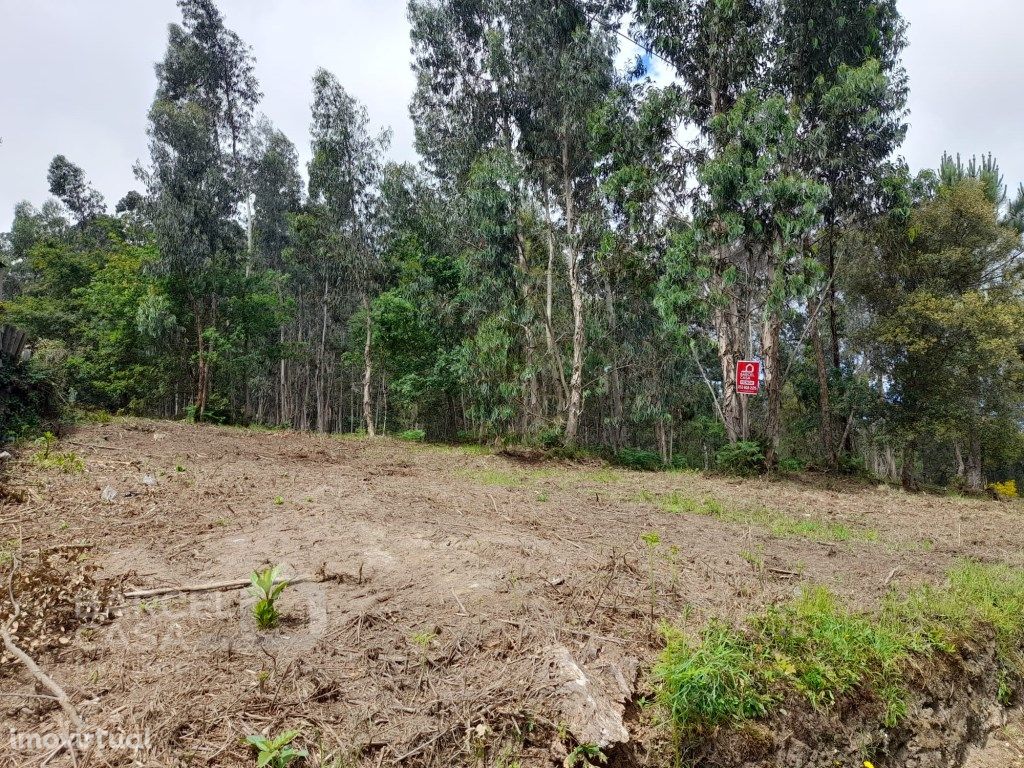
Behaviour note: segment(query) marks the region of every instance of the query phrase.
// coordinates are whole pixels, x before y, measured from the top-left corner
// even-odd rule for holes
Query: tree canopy
[[[1021,273],[1024,190],[1010,196],[993,156],[936,158],[937,168],[913,175],[898,154],[907,129],[906,25],[894,0],[409,0],[417,164],[390,162],[390,134],[345,87],[343,73],[311,72],[309,166],[301,169],[295,143],[261,113],[254,52],[231,28],[213,0],[179,0],[180,20],[170,24],[148,121],[149,158],[137,168],[140,190],[126,190],[111,212],[80,166],[58,153],[46,174],[54,200],[20,204],[0,244],[2,321],[26,329],[34,339],[33,365],[76,405],[171,417],[370,433],[423,430],[430,439],[533,442],[539,446],[594,450],[635,465],[711,467],[738,455],[762,457],[764,470],[803,467],[874,474],[909,486],[955,484],[974,491],[1024,470],[1024,308]],[[737,365],[758,359],[764,376],[758,396],[738,392]],[[652,59],[669,74],[657,80],[647,70]]]

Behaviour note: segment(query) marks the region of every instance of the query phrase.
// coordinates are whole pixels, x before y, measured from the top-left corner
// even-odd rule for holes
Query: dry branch
[[[65,691],[50,677],[44,672],[32,658],[14,643],[7,627],[0,627],[0,637],[6,650],[25,666],[35,679],[53,693],[56,700],[67,715],[73,727],[79,732],[83,732],[86,727],[84,722],[71,702]]]
[[[236,580],[206,583],[195,585],[185,585],[173,587],[161,587],[129,591],[124,593],[124,598],[129,599],[145,598],[180,593],[188,593],[218,591],[227,591],[244,588],[252,584],[250,579]],[[307,576],[275,579],[274,584],[286,583],[290,585],[305,583],[318,583],[329,579],[321,576]]]

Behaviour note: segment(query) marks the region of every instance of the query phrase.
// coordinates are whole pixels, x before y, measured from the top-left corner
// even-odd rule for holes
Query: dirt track
[[[13,473],[28,499],[0,507],[0,541],[20,539],[23,552],[68,543],[86,544],[103,577],[134,588],[245,578],[254,568],[281,563],[285,573],[325,579],[285,590],[283,627],[260,634],[248,616],[244,591],[129,601],[110,624],[82,628],[70,646],[40,655],[41,664],[64,685],[89,725],[112,732],[149,733],[150,749],[141,753],[93,750],[77,764],[253,766],[252,752],[241,742],[248,734],[298,728],[313,765],[547,765],[564,757],[563,746],[623,727],[659,753],[649,711],[635,705],[650,693],[645,675],[658,651],[661,620],[696,629],[714,616],[733,620],[808,583],[825,583],[860,606],[872,607],[889,587],[939,581],[959,556],[1024,566],[1024,516],[1017,505],[906,494],[887,488],[805,481],[733,480],[688,473],[638,474],[591,464],[533,464],[467,449],[131,420],[83,428],[60,444],[85,459],[86,474],[65,474],[20,463]],[[18,731],[49,730],[61,722],[60,712],[46,699],[7,696],[32,691],[26,676],[8,666],[0,682],[2,720]],[[657,501],[671,494],[736,512],[729,518],[664,511]],[[765,510],[784,522],[833,525],[777,537],[744,510]],[[27,765],[44,757],[11,749],[0,765]],[[64,753],[48,764],[71,765]]]

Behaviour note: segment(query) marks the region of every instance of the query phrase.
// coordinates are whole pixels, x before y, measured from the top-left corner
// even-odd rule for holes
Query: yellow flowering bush
[[[991,490],[998,499],[1003,500],[1014,499],[1018,497],[1018,493],[1016,483],[1014,479],[1010,479],[1005,481],[992,483],[987,487]]]

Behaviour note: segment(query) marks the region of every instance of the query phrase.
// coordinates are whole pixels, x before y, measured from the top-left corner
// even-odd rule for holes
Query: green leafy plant
[[[395,436],[400,440],[408,442],[425,442],[426,432],[422,429],[410,429],[400,432]]]
[[[778,467],[779,472],[785,474],[796,474],[805,470],[806,466],[802,460],[794,457],[791,457],[780,460]]]
[[[576,746],[568,755],[564,761],[565,768],[593,768],[598,763],[603,764],[607,764],[607,757],[597,744],[589,743],[584,743]]]
[[[947,585],[941,588],[921,587],[905,595],[891,593],[879,611],[869,614],[853,611],[825,588],[812,589],[786,604],[770,607],[738,628],[714,621],[695,640],[674,629],[666,629],[666,647],[654,672],[659,684],[659,697],[680,737],[693,737],[720,726],[766,717],[776,705],[793,696],[802,697],[817,711],[832,711],[844,696],[870,694],[881,704],[883,726],[894,727],[906,716],[908,696],[906,680],[935,653],[951,653],[981,633],[994,633],[1000,666],[999,697],[1010,697],[1005,670],[1017,670],[1019,637],[1024,630],[1024,570],[964,563],[950,571]]]
[[[631,469],[643,471],[655,471],[664,469],[664,464],[659,454],[655,452],[651,451],[633,448],[624,448],[615,454],[614,459],[615,464]]]
[[[563,445],[564,441],[564,434],[561,426],[548,426],[538,431],[534,437],[533,442],[540,447],[549,450],[555,449]]]
[[[85,468],[84,462],[75,452],[52,452],[57,439],[53,432],[47,431],[33,442],[40,449],[32,457],[32,461],[35,465],[45,469],[53,469],[72,474],[84,472]]]
[[[287,581],[279,580],[280,567],[277,566],[253,572],[251,578],[250,593],[257,598],[257,603],[253,606],[252,613],[260,629],[269,629],[278,625],[281,615],[276,606],[276,601],[287,585]]]
[[[35,445],[41,449],[39,454],[44,459],[48,458],[51,450],[56,441],[56,437],[51,431],[47,430],[38,438],[34,441]]]
[[[287,768],[294,760],[307,758],[308,754],[305,750],[296,749],[289,745],[300,735],[298,731],[289,730],[272,739],[259,735],[248,736],[246,740],[257,752],[257,768]]]
[[[751,441],[741,441],[734,444],[724,446],[716,452],[715,460],[717,468],[724,472],[746,476],[761,473],[765,468],[765,457],[759,444]]]

